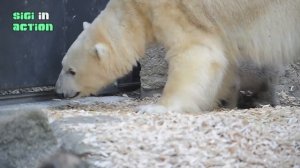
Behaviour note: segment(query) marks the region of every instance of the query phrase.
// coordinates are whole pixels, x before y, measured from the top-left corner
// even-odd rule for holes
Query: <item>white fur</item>
[[[104,45],[106,44],[99,43],[95,45],[95,47],[97,54],[98,55],[100,59],[102,59],[108,56],[108,48]]]
[[[90,25],[91,24],[87,22],[83,22],[83,29],[87,29]]]

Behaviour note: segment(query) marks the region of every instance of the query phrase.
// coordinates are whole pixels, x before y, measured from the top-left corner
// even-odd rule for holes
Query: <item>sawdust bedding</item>
[[[171,113],[159,114],[136,114],[134,108],[138,105],[156,102],[156,99],[146,99],[142,100],[130,99],[116,103],[97,103],[90,105],[81,105],[76,102],[63,107],[53,109],[48,111],[51,122],[56,121],[63,120],[69,117],[80,116],[108,116],[118,120],[111,120],[104,122],[69,124],[63,124],[59,127],[63,130],[76,131],[84,134],[84,138],[81,143],[89,145],[94,149],[85,159],[95,167],[292,167],[296,168],[300,167],[300,107],[265,107],[257,109],[239,110],[221,110],[197,115],[189,114],[175,114]]]

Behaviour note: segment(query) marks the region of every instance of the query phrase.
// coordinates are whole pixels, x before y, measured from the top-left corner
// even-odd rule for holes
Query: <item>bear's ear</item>
[[[83,22],[83,28],[84,30],[88,28],[90,25],[91,24],[87,22]]]
[[[108,49],[106,45],[101,43],[97,43],[95,46],[96,53],[99,58],[102,59],[103,59],[103,58],[108,56]]]

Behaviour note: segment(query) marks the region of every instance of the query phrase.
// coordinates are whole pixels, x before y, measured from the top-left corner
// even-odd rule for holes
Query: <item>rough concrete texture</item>
[[[0,168],[32,168],[36,167],[39,163],[39,161],[57,149],[57,142],[48,122],[47,116],[39,110],[31,110],[25,111],[21,109],[14,113],[8,114],[1,113],[0,122]]]
[[[93,97],[70,100],[55,100],[48,102],[5,106],[6,112],[10,109],[18,113],[17,109],[32,108],[38,107],[48,115],[50,124],[57,139],[58,144],[72,153],[59,152],[45,160],[43,166],[52,165],[61,165],[54,168],[61,168],[65,166],[74,165],[86,166],[82,159],[88,163],[90,168],[115,167],[300,167],[299,137],[298,132],[300,128],[299,118],[300,114],[299,107],[279,107],[273,108],[266,105],[262,108],[242,110],[232,110],[220,109],[209,113],[187,114],[176,113],[150,114],[139,114],[134,110],[138,105],[151,104],[157,102],[157,98],[149,98],[139,99],[131,98],[124,94],[123,97]],[[30,163],[30,159],[42,154],[42,150],[27,152],[28,156],[23,159],[29,161],[24,163]],[[6,159],[0,159],[0,164],[9,166]],[[33,141],[35,145],[42,146],[44,142]],[[11,127],[16,127],[20,122],[15,123],[10,121]],[[9,115],[0,110],[1,116]],[[19,155],[25,152],[18,150]],[[5,132],[0,135],[11,134]],[[17,127],[20,131],[25,129]]]
[[[141,70],[140,74],[141,78],[141,85],[142,89],[147,90],[154,90],[163,88],[166,82],[167,78],[167,71],[168,67],[167,63],[165,59],[165,53],[166,53],[163,47],[159,45],[154,45],[152,46],[146,50],[146,53],[142,60],[140,61],[141,65]]]
[[[39,167],[40,168],[88,168],[89,166],[86,162],[82,161],[81,157],[78,155],[74,153],[62,150],[61,150],[56,153],[43,162]]]
[[[276,87],[276,91],[281,99],[280,104],[285,105],[294,105],[293,103],[285,101],[281,101],[288,98],[298,102],[299,105],[300,103],[300,61],[286,67],[286,68],[283,74],[280,78],[279,80],[279,84]]]
[[[93,105],[100,104],[110,104],[129,99],[125,97],[102,97],[104,98],[87,97],[87,98],[68,100],[59,100],[59,99],[50,101],[33,103],[0,106],[0,168],[50,168],[86,168],[90,166],[85,162],[81,158],[95,150],[91,145],[82,143],[85,134],[76,131],[68,130],[62,130],[60,125],[71,125],[100,123],[111,122],[119,122],[118,118],[103,115],[95,116],[81,116],[71,115],[67,118],[60,120],[54,120],[50,117],[48,122],[49,109],[59,109],[85,107],[93,108]]]
[[[64,132],[71,132],[82,135],[82,139],[76,142],[82,144],[92,147],[87,151],[86,161],[90,163],[91,167],[99,168],[106,167],[299,167],[300,163],[299,132],[300,126],[299,122],[300,112],[298,107],[279,107],[273,108],[266,106],[259,109],[237,110],[219,110],[208,113],[190,114],[173,113],[153,114],[143,114],[135,113],[135,108],[137,105],[153,103],[157,102],[156,98],[148,98],[141,100],[137,100],[129,98],[109,103],[97,102],[89,104],[84,104],[72,102],[65,106],[58,107],[47,110],[51,121],[57,124],[57,130]],[[84,120],[76,120],[72,123],[64,121],[74,120],[72,118],[83,118]],[[98,117],[100,116],[105,117],[105,120]]]

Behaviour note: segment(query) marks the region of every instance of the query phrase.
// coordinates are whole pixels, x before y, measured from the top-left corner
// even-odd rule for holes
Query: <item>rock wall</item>
[[[279,81],[279,82],[276,87],[276,91],[280,99],[280,104],[283,105],[295,105],[300,106],[300,61],[297,62],[286,67],[283,73],[284,74],[280,76]]]
[[[154,45],[152,46],[146,50],[146,53],[142,60],[140,61],[141,65],[141,70],[140,74],[141,82],[142,97],[151,96],[156,93],[160,93],[164,86],[167,80],[167,73],[168,67],[167,62],[165,59],[166,50],[161,46],[159,45]]]
[[[31,111],[25,111],[22,109],[14,112],[10,112],[10,114],[4,115],[1,112],[0,125],[0,167],[11,168],[34,168],[38,166],[40,160],[50,154],[57,149],[57,141],[49,125],[47,116],[43,113],[35,110]]]

